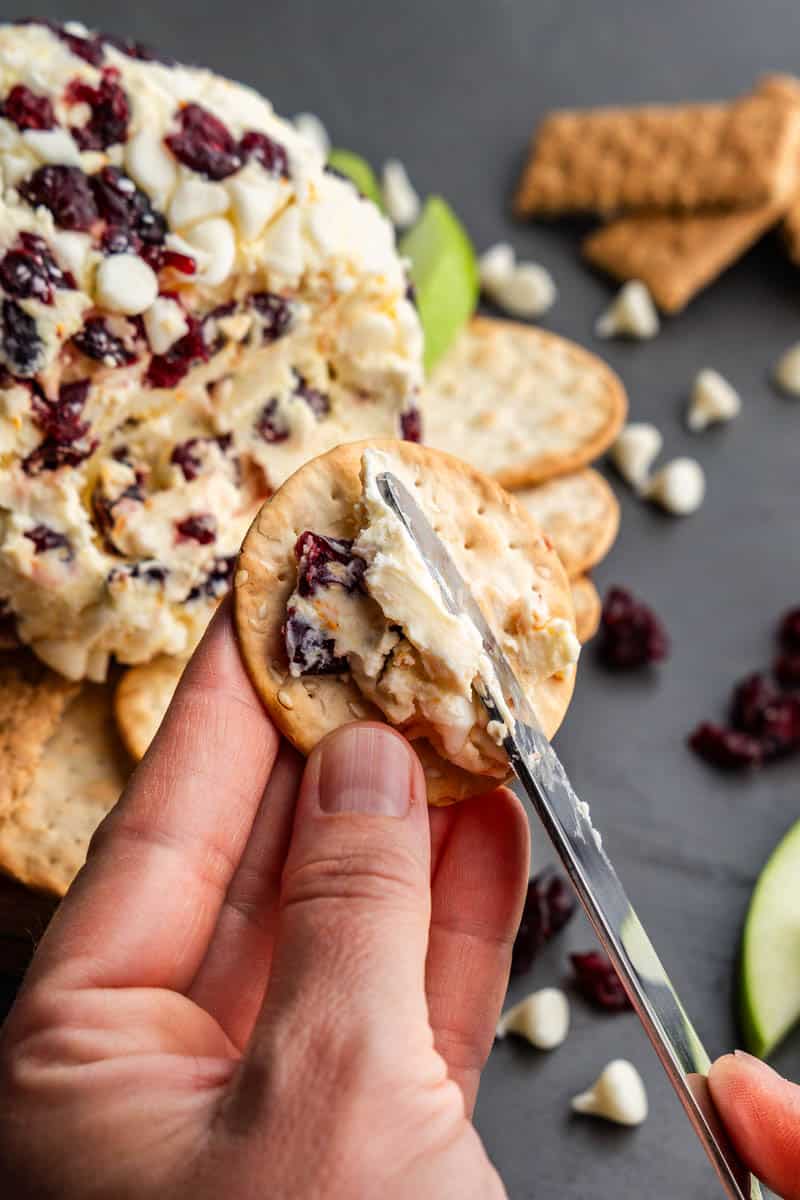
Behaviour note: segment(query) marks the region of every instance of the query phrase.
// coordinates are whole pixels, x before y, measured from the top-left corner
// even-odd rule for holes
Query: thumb
[[[280,1027],[282,1039],[300,1035],[303,1041],[319,1029],[329,1057],[335,1057],[336,1043],[347,1054],[355,1041],[386,1042],[387,1019],[397,1046],[428,1029],[424,982],[430,911],[430,841],[425,784],[420,763],[406,740],[385,725],[362,723],[339,728],[320,743],[308,759],[298,798],[292,838],[283,874],[275,949],[267,997],[254,1038],[272,1043]]]
[[[747,1167],[785,1200],[800,1200],[800,1088],[784,1079],[765,1063],[738,1050],[734,1055],[725,1055],[714,1063],[709,1074],[709,1084],[714,1102],[735,1148]]]

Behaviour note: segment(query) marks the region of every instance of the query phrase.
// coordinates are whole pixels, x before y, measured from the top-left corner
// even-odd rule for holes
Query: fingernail
[[[322,747],[318,778],[318,800],[320,809],[327,813],[366,813],[404,818],[410,806],[411,776],[411,758],[407,746],[398,736],[379,726],[365,725],[345,726],[329,737]]]
[[[734,1051],[735,1059],[757,1072],[774,1077],[778,1077],[777,1073],[766,1063],[762,1060],[744,1051],[738,1049]]]

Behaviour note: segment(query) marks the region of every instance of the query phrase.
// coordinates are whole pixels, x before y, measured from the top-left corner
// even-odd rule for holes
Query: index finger
[[[95,834],[86,863],[56,915],[34,959],[28,981],[57,975],[61,986],[78,987],[160,986],[182,991],[188,987],[205,953],[228,885],[239,862],[278,750],[279,738],[251,686],[236,646],[229,603],[220,608],[185,672],[155,740],[117,804]]]

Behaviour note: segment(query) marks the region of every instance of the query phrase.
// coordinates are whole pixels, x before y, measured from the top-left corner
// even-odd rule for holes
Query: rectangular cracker
[[[586,212],[609,214],[619,211],[693,211],[705,208],[743,208],[764,206],[791,192],[797,177],[800,142],[800,113],[780,97],[758,94],[735,102],[556,111],[546,118],[535,133],[516,194],[515,211],[522,216]]]
[[[44,746],[56,727],[69,700],[78,691],[78,686],[57,676],[32,657],[24,653],[16,653],[0,660],[0,819],[15,810],[26,790],[41,759]]]
[[[68,707],[42,752],[28,788],[14,810],[0,818],[0,868],[24,884],[59,896],[64,894],[83,863],[92,833],[120,795],[130,772],[129,761],[118,740],[112,710],[111,689],[106,685],[86,684]]]
[[[583,242],[582,251],[587,261],[620,281],[637,279],[646,284],[659,308],[666,313],[677,313],[703,288],[713,281],[779,220],[786,205],[772,205],[759,208],[721,213],[674,215],[641,215],[621,217],[590,235]]]
[[[788,74],[773,74],[762,77],[757,86],[758,94],[781,100],[790,107],[800,111],[800,79]],[[789,258],[796,264],[800,264],[800,185],[784,216],[781,229]]]

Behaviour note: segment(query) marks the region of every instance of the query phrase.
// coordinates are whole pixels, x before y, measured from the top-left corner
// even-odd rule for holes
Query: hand
[[[240,663],[227,604],[223,606],[189,667],[156,739],[117,806],[94,837],[88,860],[44,937],[0,1041],[0,1177],[15,1200],[262,1198],[497,1198],[505,1194],[469,1119],[502,1000],[528,873],[528,827],[520,805],[508,790],[428,814],[420,764],[405,739],[384,726],[360,724],[339,730],[317,747],[305,765],[268,721]]]
[[[714,1101],[734,1146],[745,1165],[773,1191],[786,1200],[800,1200],[800,1087],[785,1080],[762,1061],[739,1051],[732,1055],[725,1055],[712,1066],[709,1076],[709,1084]]]

